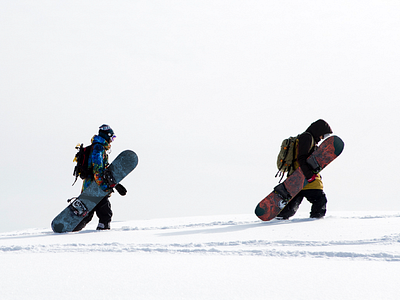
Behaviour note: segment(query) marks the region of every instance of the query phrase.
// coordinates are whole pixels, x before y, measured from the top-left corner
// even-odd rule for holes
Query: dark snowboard
[[[255,210],[255,214],[263,221],[269,221],[276,217],[280,212],[289,202],[295,196],[305,187],[308,183],[301,169],[302,168],[297,168],[295,172],[291,175],[282,183],[275,187],[273,192],[272,192],[258,204]],[[322,144],[312,154],[307,160],[310,165],[314,166],[318,165],[322,170],[337,157],[343,152],[344,145],[343,141],[337,136],[332,136],[323,141]]]
[[[94,208],[108,193],[103,191],[94,180],[85,190],[81,195],[74,200],[56,217],[54,219],[51,224],[52,230],[57,233],[72,232],[88,213],[94,209]],[[138,165],[138,158],[135,152],[129,150],[125,150],[118,155],[108,168],[111,172],[116,182],[118,183],[130,173]]]

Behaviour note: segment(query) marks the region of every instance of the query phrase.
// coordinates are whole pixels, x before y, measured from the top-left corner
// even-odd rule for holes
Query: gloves
[[[313,182],[316,178],[317,174],[312,174],[314,175],[310,178],[306,180],[310,183]]]
[[[125,196],[127,193],[127,192],[126,188],[121,185],[122,184],[118,184],[114,186],[116,187],[115,188],[117,191],[121,196]]]

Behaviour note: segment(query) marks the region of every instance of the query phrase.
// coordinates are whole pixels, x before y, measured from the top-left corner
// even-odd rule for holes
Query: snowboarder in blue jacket
[[[107,151],[111,149],[111,144],[116,137],[113,131],[109,125],[103,124],[99,129],[99,133],[92,138],[92,150],[88,160],[89,165],[93,170],[92,174],[84,180],[82,188],[82,193],[94,180],[104,192],[111,192],[102,199],[90,213],[81,222],[75,229],[74,231],[82,230],[92,219],[95,212],[99,220],[97,230],[109,230],[112,217],[111,202],[110,204],[109,198],[114,186],[121,195],[126,195],[126,189],[120,184],[110,187],[104,178],[104,173],[109,164]]]

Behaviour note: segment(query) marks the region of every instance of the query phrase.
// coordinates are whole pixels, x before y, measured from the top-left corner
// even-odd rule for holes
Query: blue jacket
[[[108,160],[108,154],[105,152],[110,149],[111,145],[103,138],[97,135],[92,138],[92,145],[93,145],[91,154],[89,158],[88,165],[89,163],[89,168],[93,167],[93,176],[90,176],[83,181],[82,192],[95,180],[97,184],[103,189],[101,190],[108,191],[109,187],[103,180],[103,175],[104,171],[107,167],[109,165]]]

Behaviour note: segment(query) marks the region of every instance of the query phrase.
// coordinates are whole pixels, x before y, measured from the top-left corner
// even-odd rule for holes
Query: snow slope
[[[397,280],[400,274],[400,212],[331,212],[323,220],[311,220],[302,212],[289,221],[262,222],[252,215],[233,215],[121,222],[113,222],[111,231],[97,233],[95,220],[81,233],[55,234],[48,228],[27,230],[0,234],[0,291],[1,299],[326,299],[397,299],[400,289]]]

